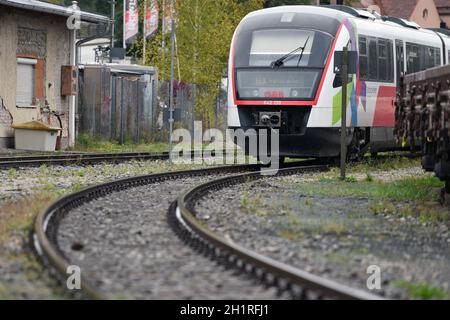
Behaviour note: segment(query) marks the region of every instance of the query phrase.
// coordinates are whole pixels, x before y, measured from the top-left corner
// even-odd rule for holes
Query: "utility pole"
[[[123,48],[126,49],[126,0],[123,0]]]
[[[111,0],[111,19],[112,23],[111,32],[110,51],[110,63],[112,63],[112,53],[111,55],[112,50],[114,47],[115,26],[115,8],[116,2],[115,0]]]
[[[174,115],[174,66],[175,60],[174,56],[175,50],[175,14],[174,10],[175,7],[173,3],[172,11],[171,32],[171,59],[170,82],[170,91],[169,110],[170,114],[169,123],[169,164],[172,165],[173,160],[172,149],[173,151],[172,135],[173,131]]]
[[[164,66],[165,58],[165,31],[166,27],[165,14],[165,0],[162,0],[162,38],[161,44],[162,52],[162,58],[163,64]]]
[[[347,106],[347,89],[348,75],[349,57],[348,48],[346,45],[343,49],[342,60],[341,76],[342,80],[342,91],[341,114],[341,157],[340,161],[341,177],[342,180],[345,180],[346,176],[346,168],[347,146],[347,138],[346,131],[347,129],[346,124],[347,118],[346,114]]]

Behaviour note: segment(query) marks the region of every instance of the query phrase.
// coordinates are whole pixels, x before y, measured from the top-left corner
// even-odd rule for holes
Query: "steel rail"
[[[107,162],[110,163],[115,163],[133,160],[165,160],[169,159],[169,153],[167,152],[158,153],[136,152],[128,152],[124,153],[72,153],[52,155],[26,156],[20,156],[0,157],[0,169],[4,169],[24,167],[33,167],[43,165],[69,165],[71,164],[84,165]],[[200,150],[190,151],[190,156],[193,157],[203,151]],[[217,152],[225,152],[225,150],[218,150]]]
[[[4,169],[24,167],[34,167],[42,165],[59,165],[82,164],[84,165],[105,162],[112,162],[114,163],[127,161],[135,159],[136,160],[164,160],[168,158],[168,153],[92,153],[94,154],[86,153],[82,154],[46,155],[38,156],[24,156],[0,157],[0,169]]]
[[[223,188],[263,178],[260,172],[253,172],[236,175],[215,180],[195,187],[182,194],[175,203],[170,207],[169,220],[179,236],[198,250],[230,267],[236,267],[256,277],[267,284],[277,286],[279,290],[287,290],[296,298],[304,299],[310,297],[319,298],[377,300],[382,298],[364,291],[352,288],[324,278],[285,264],[243,247],[238,244],[215,233],[196,218],[195,204],[208,194],[212,192],[218,192]],[[326,166],[303,167],[282,169],[274,176],[293,175],[291,174],[328,170]]]

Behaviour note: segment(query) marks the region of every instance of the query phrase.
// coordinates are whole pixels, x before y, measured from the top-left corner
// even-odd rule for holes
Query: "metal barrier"
[[[96,66],[86,66],[80,69],[77,121],[78,132],[88,134],[106,140],[115,140],[120,142],[131,141],[136,143],[144,141],[168,141],[169,135],[169,81],[164,81],[159,86],[156,72],[152,74],[139,74],[135,71],[125,72],[124,67],[119,70],[115,66],[103,65]],[[174,81],[174,114],[175,128],[184,128],[189,130],[193,133],[196,112],[195,106],[199,107],[199,93],[204,92],[205,88],[191,84]],[[213,106],[211,115],[216,119],[203,125],[208,128],[215,125],[221,129],[225,129],[226,91],[222,89]]]
[[[108,67],[100,66],[96,67],[87,67],[81,70],[79,80],[78,127],[79,133],[84,133],[107,140],[115,140],[120,142],[131,141],[137,143],[141,141],[150,139],[155,122],[156,96],[156,87],[157,79],[156,74],[137,74],[114,70]]]

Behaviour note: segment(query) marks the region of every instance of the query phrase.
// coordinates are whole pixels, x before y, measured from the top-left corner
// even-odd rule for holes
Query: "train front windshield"
[[[273,28],[241,33],[237,38],[235,52],[234,50],[236,91],[238,99],[243,100],[313,100],[325,66],[333,38],[329,33],[298,28],[292,29]]]

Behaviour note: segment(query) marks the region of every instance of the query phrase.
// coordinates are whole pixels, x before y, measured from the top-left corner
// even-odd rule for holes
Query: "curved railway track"
[[[55,202],[48,208],[37,216],[34,225],[31,235],[31,240],[36,252],[46,265],[53,267],[62,281],[70,264],[69,260],[60,248],[57,239],[58,231],[61,221],[73,210],[96,199],[104,197],[112,193],[136,187],[149,185],[189,177],[198,177],[216,174],[235,173],[239,172],[256,170],[260,169],[260,165],[242,165],[238,166],[224,167],[195,170],[171,172],[128,178],[90,187],[75,193],[63,197]],[[86,281],[83,281],[82,290],[90,297],[96,299],[106,298],[98,289]]]
[[[169,210],[169,222],[180,237],[198,251],[227,266],[232,267],[247,273],[267,284],[275,286],[280,290],[288,290],[292,297],[299,299],[359,299],[366,300],[381,299],[381,297],[367,293],[361,290],[351,288],[282,263],[241,246],[235,242],[213,232],[199,220],[196,217],[195,204],[211,192],[219,192],[223,188],[256,180],[265,177],[258,172],[251,172],[217,179],[195,187],[187,191],[179,197]],[[328,168],[323,166],[305,166],[279,170],[275,176],[289,175],[303,172],[322,171]]]
[[[310,299],[324,298],[347,299],[376,299],[380,298],[336,283],[278,262],[254,252],[248,250],[210,231],[196,219],[193,204],[208,192],[219,190],[223,187],[262,177],[259,165],[244,165],[196,170],[165,173],[130,178],[88,188],[79,192],[65,196],[53,204],[36,218],[32,240],[36,251],[46,264],[50,265],[57,270],[62,280],[66,275],[66,271],[71,262],[59,247],[57,239],[59,224],[70,211],[84,204],[112,193],[131,188],[187,177],[197,177],[216,174],[229,176],[200,185],[182,194],[170,207],[168,211],[168,222],[180,238],[211,258],[227,267],[236,267],[250,275],[256,280],[261,281],[266,285],[276,286],[279,292],[289,293],[293,298]],[[326,170],[327,166],[319,165],[318,161],[312,160],[299,163],[290,163],[288,168],[280,170],[278,175],[287,175],[301,172]],[[96,287],[87,281],[83,281],[83,290],[89,297],[98,299],[106,298]]]

